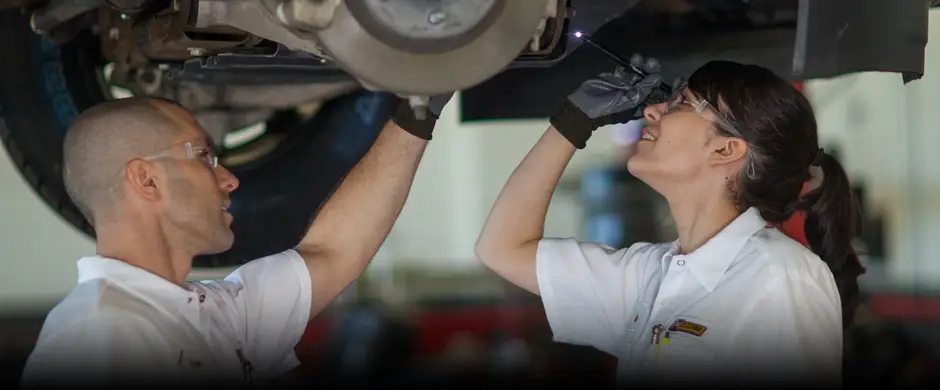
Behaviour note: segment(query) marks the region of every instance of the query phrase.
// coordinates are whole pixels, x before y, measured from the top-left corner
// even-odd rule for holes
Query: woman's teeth
[[[655,141],[655,137],[649,133],[643,133],[641,137],[642,140]]]

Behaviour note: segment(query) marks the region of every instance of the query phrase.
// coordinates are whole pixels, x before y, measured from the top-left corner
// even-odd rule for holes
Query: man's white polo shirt
[[[278,377],[300,364],[293,350],[306,329],[311,305],[311,282],[308,270],[299,254],[292,250],[247,263],[220,281],[190,282],[185,289],[146,271],[117,260],[100,257],[86,257],[78,261],[79,278],[77,287],[50,312],[45,321],[36,346],[28,360],[22,379],[23,386],[85,384],[113,384],[190,383],[197,381],[245,383],[258,382]]]
[[[647,383],[653,381],[777,382],[794,379],[838,384],[841,376],[843,336],[840,297],[831,271],[819,257],[775,228],[769,227],[757,210],[752,208],[744,213],[698,250],[679,256],[676,243],[655,244],[641,243],[619,250],[571,239],[542,239],[537,250],[537,276],[542,299],[556,341],[591,346],[619,358],[618,377],[624,383],[634,380]]]

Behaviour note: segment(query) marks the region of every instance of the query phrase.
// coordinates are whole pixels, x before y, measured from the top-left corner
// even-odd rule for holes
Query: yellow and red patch
[[[673,324],[669,326],[668,330],[672,332],[681,332],[693,335],[699,337],[703,335],[707,329],[706,326],[682,319],[677,319]]]

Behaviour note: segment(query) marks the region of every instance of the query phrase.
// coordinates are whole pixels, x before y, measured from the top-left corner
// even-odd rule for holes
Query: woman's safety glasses
[[[687,86],[683,85],[675,90],[666,102],[666,107],[664,115],[674,112],[685,111],[692,111],[704,119],[714,123],[719,130],[729,136],[743,139],[741,132],[731,124],[729,120],[704,98],[698,98],[690,99],[685,92],[687,91]],[[746,175],[752,179],[756,177],[756,171],[753,160],[748,160],[745,170]],[[709,118],[702,114],[707,111],[711,112],[714,118]]]
[[[687,91],[687,86],[683,85],[678,88],[676,88],[666,102],[666,109],[664,114],[680,111],[686,111],[681,108],[686,107],[695,113],[707,120],[712,121],[723,131],[734,137],[743,138],[740,133],[730,122],[727,118],[723,115],[712,105],[706,100],[702,98],[694,99],[690,99],[685,92]],[[711,119],[702,114],[709,110],[715,118]]]

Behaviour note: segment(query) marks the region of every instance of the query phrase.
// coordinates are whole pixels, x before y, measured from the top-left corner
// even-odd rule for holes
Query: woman
[[[584,83],[551,119],[552,125],[516,169],[498,198],[479,238],[476,252],[483,263],[510,282],[541,296],[556,341],[592,346],[619,358],[618,379],[625,381],[706,381],[748,383],[840,382],[843,325],[849,324],[858,302],[857,277],[864,271],[850,244],[857,230],[858,210],[844,170],[836,160],[819,148],[816,124],[810,103],[791,84],[763,68],[716,60],[701,67],[673,95],[654,105],[647,101],[661,81],[658,64],[635,55],[634,63],[651,73],[643,80],[620,69]],[[647,122],[627,169],[667,199],[679,238],[670,243],[638,243],[620,250],[569,238],[543,238],[543,227],[551,195],[570,158],[599,126],[628,121],[641,114]],[[805,230],[811,251],[775,228],[799,210],[807,211]],[[814,188],[801,198],[804,183]]]

